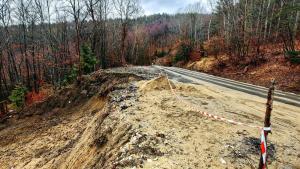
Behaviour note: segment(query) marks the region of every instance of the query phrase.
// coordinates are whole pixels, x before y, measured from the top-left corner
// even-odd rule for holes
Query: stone
[[[226,164],[226,161],[222,158],[220,158],[220,162],[223,164]]]

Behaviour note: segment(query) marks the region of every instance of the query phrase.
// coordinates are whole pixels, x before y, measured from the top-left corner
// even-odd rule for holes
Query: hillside
[[[11,168],[105,168],[109,169],[118,168],[246,168],[255,168],[259,158],[259,133],[257,129],[220,122],[201,115],[198,111],[205,111],[246,123],[256,125],[261,125],[263,121],[265,105],[265,99],[225,89],[221,87],[182,83],[172,81],[171,86],[175,88],[179,95],[193,104],[198,105],[197,110],[177,100],[170,90],[168,80],[164,77],[157,78],[159,71],[149,67],[140,67],[138,68],[114,69],[104,72],[96,72],[91,75],[84,77],[84,84],[69,86],[60,90],[43,102],[29,107],[18,113],[13,113],[5,123],[1,123],[0,134],[0,161],[2,169]],[[269,168],[284,168],[288,167],[297,168],[300,164],[298,160],[300,148],[299,139],[299,108],[275,102],[273,120],[273,133],[270,137],[269,158]]]
[[[291,63],[288,59],[285,58],[284,53],[281,48],[281,44],[272,44],[264,46],[262,52],[264,55],[258,63],[251,63],[251,60],[240,61],[239,63],[232,62],[232,57],[225,54],[221,54],[217,57],[206,51],[211,50],[208,48],[200,49],[196,47],[188,54],[188,60],[175,63],[174,60],[179,52],[181,47],[179,46],[184,42],[178,42],[173,45],[157,50],[161,52],[167,53],[163,57],[159,58],[154,61],[155,64],[167,66],[176,66],[207,73],[214,75],[261,86],[268,87],[270,81],[274,78],[277,83],[277,88],[281,90],[296,93],[300,93],[300,65]],[[296,46],[298,47],[295,49],[300,49],[300,41],[297,41]],[[207,55],[203,55],[204,52]]]

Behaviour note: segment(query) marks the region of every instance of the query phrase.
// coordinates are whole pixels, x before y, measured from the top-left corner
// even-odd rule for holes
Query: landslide
[[[134,98],[135,87],[130,82],[143,79],[137,75],[125,73],[111,73],[100,71],[87,76],[83,76],[81,83],[72,85],[60,90],[51,96],[45,101],[26,108],[23,111],[10,115],[10,118],[1,124],[0,133],[0,168],[20,168],[24,169],[29,168],[114,168],[118,165],[114,163],[121,146],[127,142],[131,135],[126,132],[130,129],[130,125],[123,123],[112,113],[117,109],[112,102],[116,100]],[[124,93],[131,93],[131,95],[120,95],[121,91],[127,91]],[[115,90],[117,94],[111,95]]]
[[[142,168],[146,169],[161,168],[172,168],[176,169],[197,168],[256,168],[260,157],[260,130],[243,126],[236,126],[201,115],[198,111],[203,111],[240,122],[258,126],[263,125],[265,106],[266,99],[216,86],[203,85],[186,81],[178,82],[181,78],[177,76],[169,76],[170,82],[165,76],[157,77],[160,71],[152,67],[127,67],[98,72],[84,78],[81,84],[70,86],[57,92],[46,101],[26,109],[8,120],[0,130],[0,168],[64,168],[123,169]],[[300,121],[300,108],[280,103],[274,102],[272,114],[272,134],[268,139],[268,160],[269,168],[299,168],[300,146],[299,141]],[[179,101],[178,97],[188,102],[194,106],[190,106],[185,102]],[[176,93],[177,97],[170,90],[170,84]]]

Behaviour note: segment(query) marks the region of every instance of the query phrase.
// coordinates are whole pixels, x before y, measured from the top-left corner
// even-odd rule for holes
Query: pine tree
[[[82,45],[81,50],[81,66],[83,70],[84,74],[88,74],[94,71],[95,69],[95,65],[97,64],[97,60],[95,55],[92,51],[90,47],[87,45]]]

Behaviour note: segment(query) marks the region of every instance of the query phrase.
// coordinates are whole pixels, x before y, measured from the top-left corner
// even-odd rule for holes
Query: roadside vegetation
[[[202,71],[199,67],[210,67],[197,62],[208,63],[213,67],[206,72],[252,83],[255,78],[259,85],[265,85],[267,80],[274,75],[260,72],[273,71],[275,77],[287,77],[286,81],[279,79],[280,89],[298,92],[299,84],[299,56],[300,45],[299,39],[300,5],[298,1],[292,0],[282,1],[262,0],[242,0],[238,1],[230,0],[209,0],[209,4],[205,4],[200,1],[181,8],[175,15],[159,14],[145,16],[139,0],[126,0],[126,4],[119,0],[68,0],[63,3],[57,3],[59,0],[34,0],[10,1],[2,0],[0,4],[0,33],[2,34],[0,44],[0,96],[1,100],[6,99],[19,84],[27,88],[29,92],[39,93],[43,85],[49,85],[56,89],[74,82],[78,76],[90,73],[96,70],[129,65],[149,65],[153,63],[171,66],[180,66]],[[240,72],[244,73],[245,79],[239,76]],[[190,64],[199,65],[191,68]]]
[[[24,86],[16,86],[14,90],[12,90],[11,95],[9,97],[10,101],[12,102],[14,107],[18,109],[23,108],[23,107],[25,104],[25,97],[28,91]]]

